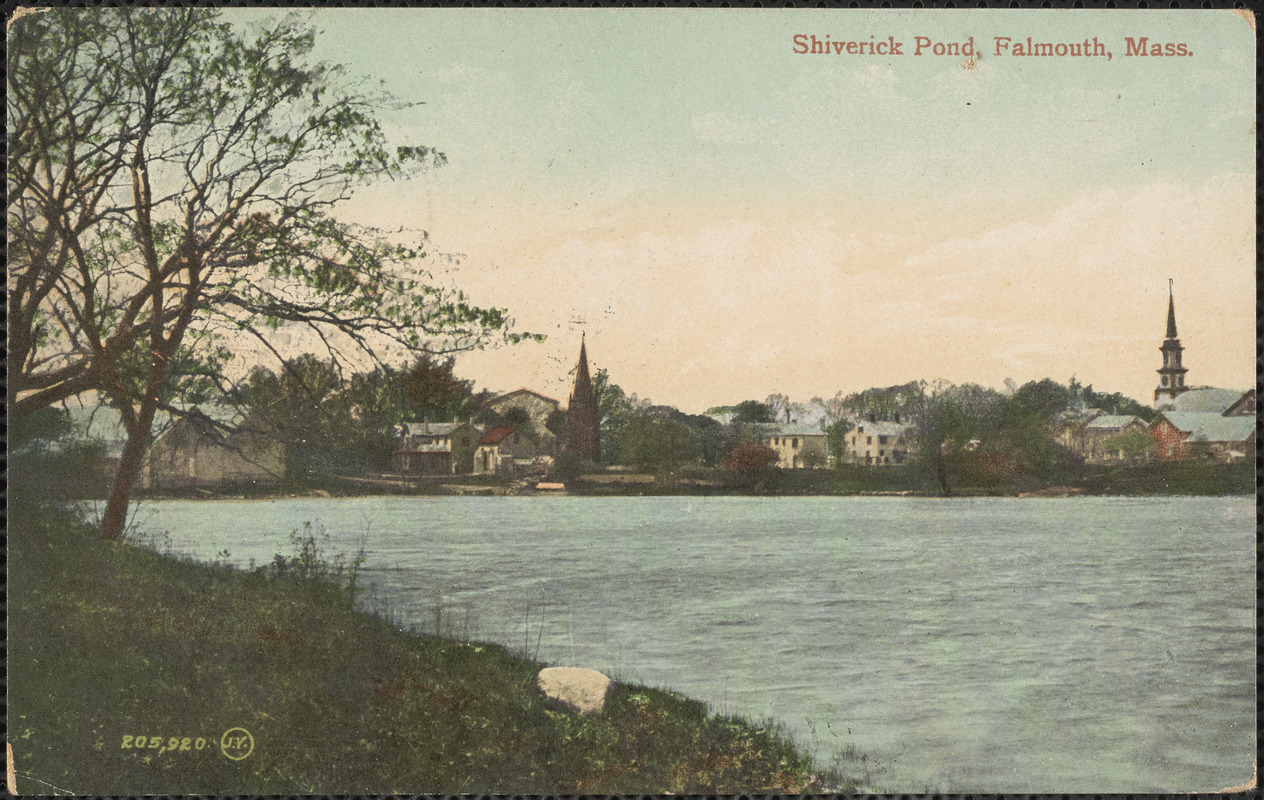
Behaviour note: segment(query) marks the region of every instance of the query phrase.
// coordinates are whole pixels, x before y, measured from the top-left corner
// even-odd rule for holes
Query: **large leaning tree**
[[[283,360],[275,342],[277,328],[345,363],[383,362],[521,340],[504,310],[474,307],[457,291],[439,286],[426,268],[425,235],[406,241],[339,221],[334,213],[356,188],[376,179],[400,179],[443,162],[443,155],[425,146],[391,146],[375,114],[393,100],[367,91],[312,55],[314,32],[292,18],[240,29],[213,9],[50,9],[14,20],[8,37],[8,234],[9,414],[15,420],[90,390],[99,391],[121,414],[129,436],[103,519],[103,538],[118,538],[157,410],[225,383],[225,361],[242,337],[252,337]]]

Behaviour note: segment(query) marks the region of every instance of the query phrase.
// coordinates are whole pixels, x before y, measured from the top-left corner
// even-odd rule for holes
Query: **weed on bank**
[[[425,792],[462,793],[666,793],[811,792],[857,788],[838,776],[822,777],[809,760],[775,729],[709,713],[705,705],[665,691],[614,683],[602,714],[585,718],[545,698],[535,684],[540,664],[496,646],[408,634],[354,608],[356,563],[325,560],[309,530],[295,535],[296,552],[250,571],[184,560],[131,544],[108,544],[68,515],[13,520],[9,541],[9,727],[20,794],[325,794]]]

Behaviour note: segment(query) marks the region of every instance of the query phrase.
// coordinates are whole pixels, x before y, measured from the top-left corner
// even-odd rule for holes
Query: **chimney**
[[[900,422],[900,414],[897,410],[894,414],[894,422],[897,424],[901,423]]]

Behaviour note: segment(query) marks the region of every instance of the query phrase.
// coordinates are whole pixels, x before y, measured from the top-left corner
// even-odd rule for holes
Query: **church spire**
[[[1158,386],[1155,390],[1154,400],[1156,408],[1172,407],[1177,396],[1189,390],[1185,383],[1185,375],[1189,370],[1183,367],[1181,362],[1183,348],[1177,335],[1174,307],[1173,281],[1169,278],[1169,305],[1167,318],[1166,337],[1160,348],[1163,358],[1162,367],[1157,371],[1160,377]]]
[[[1173,289],[1173,281],[1170,277],[1169,282],[1169,306],[1167,320],[1166,338],[1171,339],[1176,339],[1178,334],[1175,319]]]
[[[586,336],[581,338],[581,347],[575,374],[575,380],[567,411],[567,437],[566,450],[574,453],[586,461],[597,461],[599,453],[598,439],[599,422],[587,359]]]

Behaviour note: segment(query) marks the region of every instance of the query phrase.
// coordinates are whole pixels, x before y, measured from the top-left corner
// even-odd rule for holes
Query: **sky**
[[[476,9],[342,9],[299,12],[319,30],[317,53],[416,106],[383,113],[392,138],[443,150],[449,163],[412,180],[363,189],[341,212],[350,220],[424,230],[452,266],[446,276],[480,304],[508,308],[518,330],[547,334],[547,341],[459,355],[456,374],[495,391],[526,387],[566,401],[582,333],[592,362],[626,391],[692,412],[780,392],[797,401],[922,379],[981,383],[1071,378],[1148,402],[1154,397],[1171,277],[1188,383],[1246,389],[1255,384],[1255,39],[1251,21],[1228,11]],[[797,53],[796,38],[902,44],[901,53]],[[1111,56],[1013,56],[1029,36],[1033,42],[1102,44]],[[1128,56],[1126,36],[1183,45],[1188,56]]]

